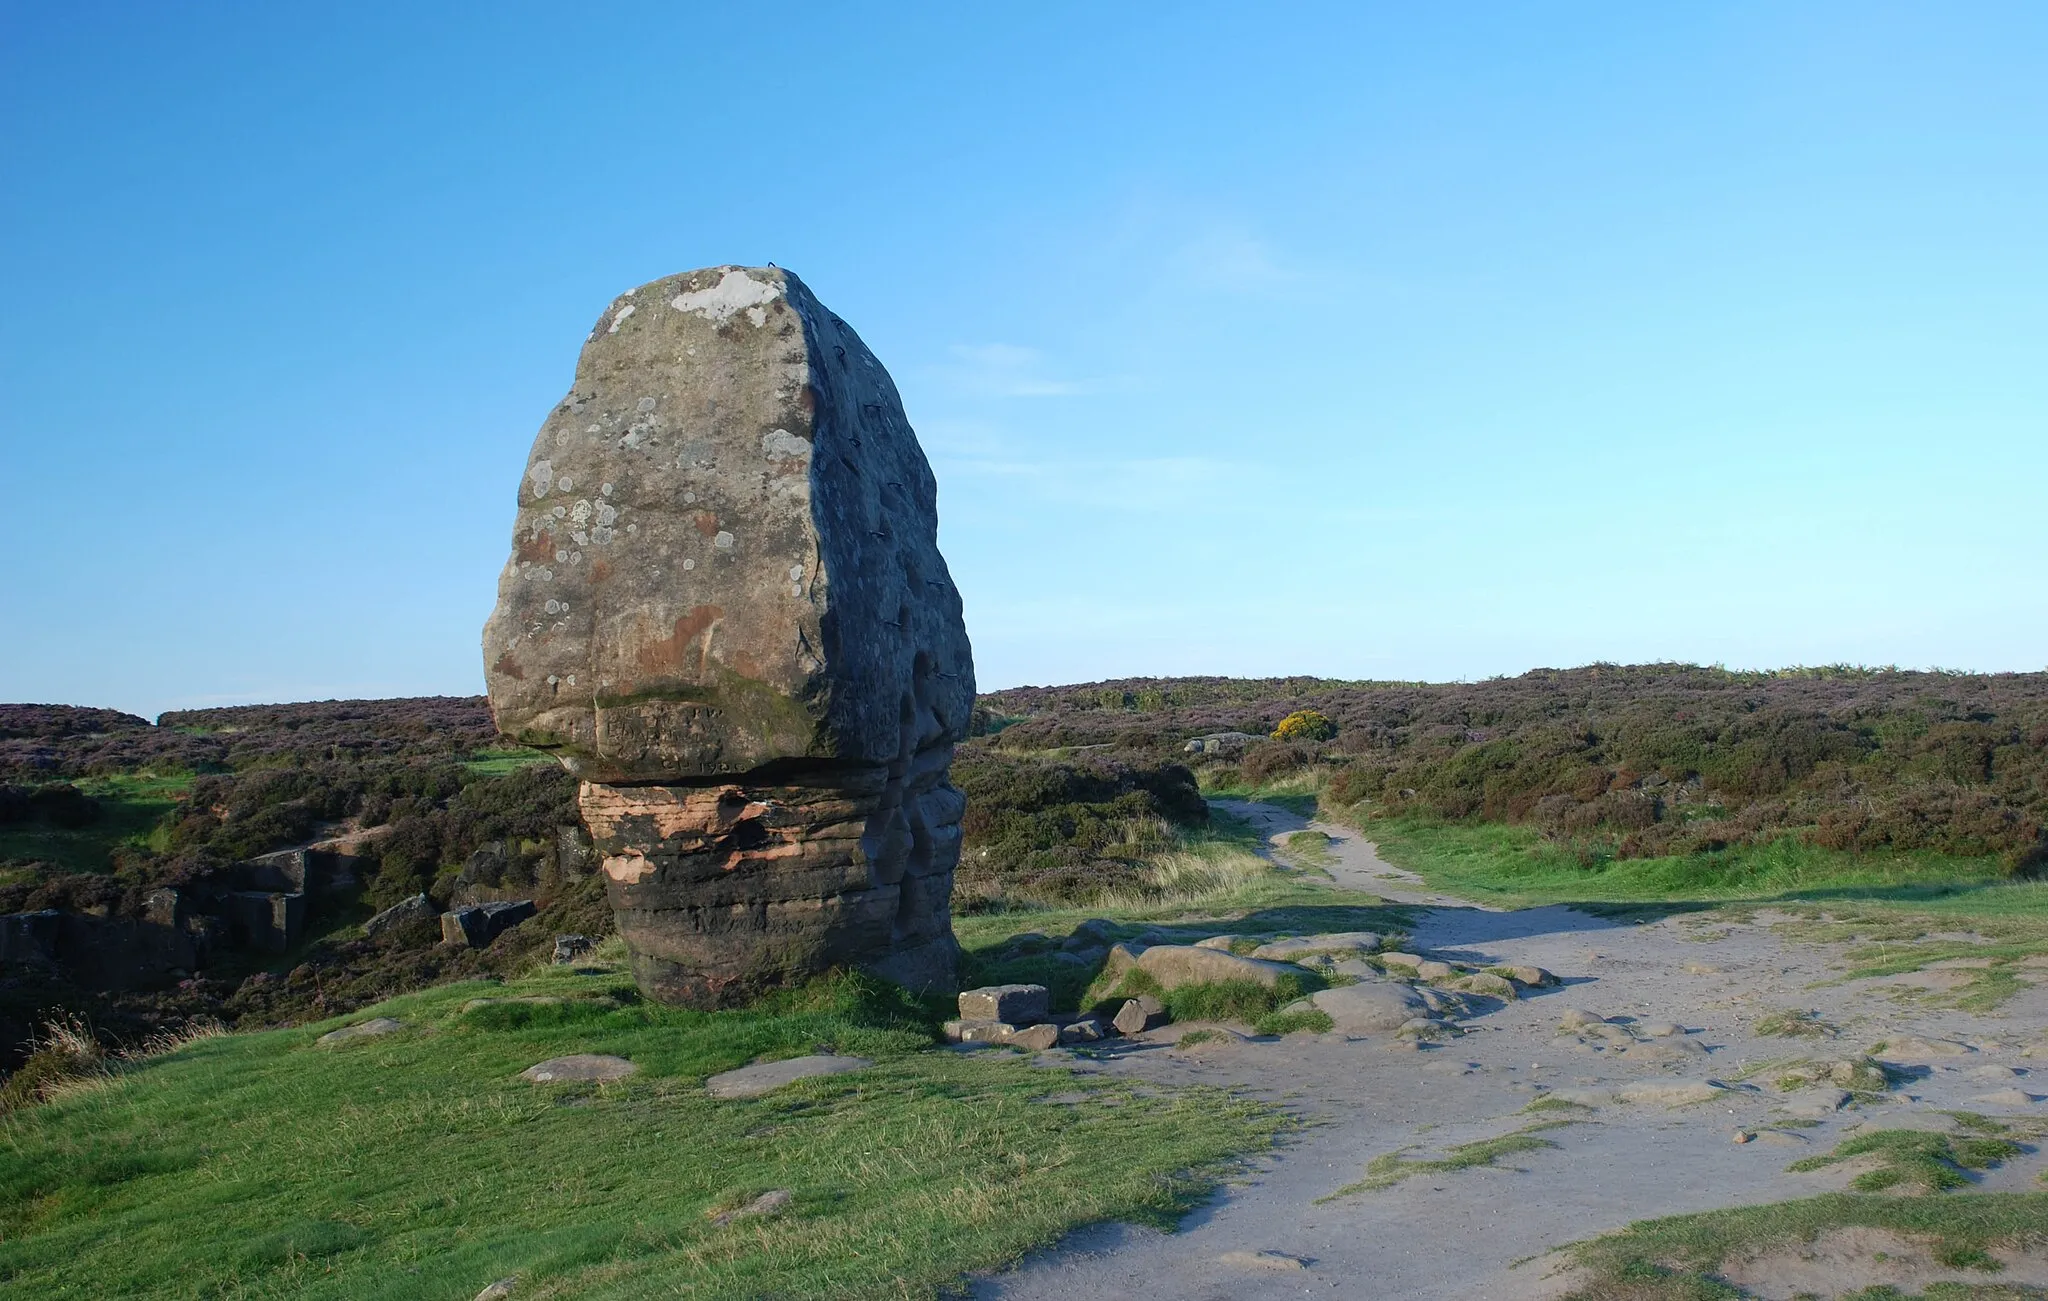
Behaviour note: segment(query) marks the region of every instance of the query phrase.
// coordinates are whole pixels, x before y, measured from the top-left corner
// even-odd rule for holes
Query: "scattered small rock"
[[[477,1293],[473,1301],[503,1301],[513,1295],[517,1282],[517,1276],[509,1276],[494,1281]]]
[[[1100,1017],[1089,1015],[1077,1018],[1059,1027],[1059,1043],[1066,1044],[1096,1042],[1108,1037],[1109,1029]]]
[[[1502,975],[1526,987],[1546,987],[1558,983],[1556,977],[1545,969],[1537,966],[1520,964],[1494,968],[1494,974]]]
[[[386,1035],[404,1028],[404,1022],[388,1017],[378,1017],[353,1025],[344,1027],[321,1035],[314,1043],[321,1045],[330,1045],[348,1042],[356,1039]]]
[[[596,943],[590,936],[578,934],[559,935],[555,938],[552,960],[555,965],[566,965],[593,951]]]
[[[714,1098],[735,1099],[755,1097],[804,1079],[856,1072],[873,1065],[870,1060],[854,1056],[817,1054],[751,1065],[711,1076],[705,1083],[706,1091]]]
[[[639,1068],[635,1063],[619,1057],[599,1054],[575,1054],[543,1061],[521,1072],[520,1078],[536,1084],[571,1082],[612,1082],[634,1074]]]
[[[1748,1130],[1737,1129],[1731,1134],[1731,1141],[1738,1145],[1751,1143],[1757,1136]]]

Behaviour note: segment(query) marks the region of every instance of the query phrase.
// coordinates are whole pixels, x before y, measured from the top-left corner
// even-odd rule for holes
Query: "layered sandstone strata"
[[[836,965],[860,966],[917,988],[951,986],[957,954],[948,907],[964,799],[946,780],[953,747],[968,725],[975,688],[959,596],[936,545],[936,486],[887,373],[855,334],[787,271],[723,266],[654,282],[615,300],[585,343],[573,389],[542,426],[523,477],[512,551],[483,640],[491,705],[502,732],[555,754],[584,780],[581,802],[641,987],[657,999],[711,1006]]]

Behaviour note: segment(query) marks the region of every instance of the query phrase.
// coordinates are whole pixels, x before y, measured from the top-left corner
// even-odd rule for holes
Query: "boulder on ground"
[[[1187,985],[1247,981],[1272,989],[1283,976],[1299,976],[1299,972],[1290,965],[1241,957],[1219,950],[1176,945],[1164,945],[1145,949],[1137,958],[1137,965],[1167,990]]]
[[[887,371],[844,319],[825,308],[795,275],[777,267],[718,266],[657,280],[615,298],[586,338],[570,390],[545,418],[518,481],[516,518],[483,648],[491,710],[502,733],[553,754],[583,781],[578,797],[638,986],[651,999],[702,1007],[729,1006],[836,966],[859,967],[913,989],[954,991],[958,952],[949,912],[965,798],[947,779],[954,745],[967,735],[976,691],[959,595],[937,546],[937,485]]]
[[[870,1060],[854,1056],[816,1054],[747,1066],[712,1076],[706,1082],[706,1090],[713,1098],[734,1099],[755,1097],[804,1079],[861,1071],[872,1065]]]
[[[1250,956],[1256,959],[1295,962],[1306,956],[1318,954],[1350,954],[1371,952],[1378,947],[1382,937],[1375,933],[1361,931],[1321,934],[1286,938],[1262,944]]]
[[[1040,1023],[1015,1030],[1007,1042],[1013,1046],[1032,1051],[1043,1051],[1057,1046],[1061,1039],[1061,1028],[1049,1023]]]
[[[1113,986],[1126,972],[1137,966],[1146,946],[1127,942],[1112,945],[1105,956],[1101,977]]]
[[[1059,1027],[1059,1043],[1067,1045],[1100,1041],[1109,1036],[1110,1028],[1099,1016],[1087,1015],[1066,1022]]]
[[[1196,942],[1194,947],[1208,949],[1215,949],[1229,951],[1239,937],[1231,934],[1222,934],[1204,938]]]
[[[639,1068],[635,1063],[620,1057],[598,1054],[575,1054],[542,1061],[522,1072],[520,1078],[538,1084],[569,1082],[610,1082],[625,1078],[637,1072]]]
[[[557,965],[565,965],[593,951],[596,943],[591,937],[579,934],[557,935],[554,944],[552,962]]]
[[[1451,988],[1459,992],[1512,1000],[1518,997],[1517,985],[1507,979],[1489,972],[1479,972],[1459,979],[1451,983]]]
[[[1494,974],[1503,976],[1521,985],[1531,987],[1546,987],[1558,983],[1557,978],[1547,970],[1538,966],[1517,964],[1513,965],[1495,967],[1491,969]]]
[[[1365,1034],[1393,1032],[1428,1008],[1422,997],[1407,986],[1382,979],[1319,991],[1309,999],[1312,1006],[1330,1016],[1333,1029],[1343,1033]]]
[[[957,1000],[960,1017],[964,1020],[991,1020],[1026,1025],[1044,1021],[1049,1014],[1049,992],[1046,986],[1038,984],[1005,984],[978,988],[961,992]]]
[[[442,942],[474,948],[486,947],[501,934],[535,915],[537,908],[531,900],[488,903],[460,908],[441,914]]]
[[[391,933],[407,925],[435,921],[440,912],[427,895],[420,893],[380,911],[363,924],[363,932],[366,937],[374,939]]]
[[[1152,995],[1140,995],[1125,1001],[1113,1019],[1114,1029],[1125,1035],[1135,1035],[1164,1023],[1166,1019],[1166,1013],[1163,1003]]]
[[[478,1292],[472,1301],[504,1301],[514,1295],[517,1283],[517,1276],[509,1276],[494,1281]]]
[[[385,1035],[404,1028],[404,1023],[391,1017],[378,1017],[323,1034],[315,1042],[320,1045],[333,1045],[358,1039]]]

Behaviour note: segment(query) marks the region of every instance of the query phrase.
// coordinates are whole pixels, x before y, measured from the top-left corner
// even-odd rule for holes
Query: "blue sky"
[[[247,701],[481,690],[478,638],[507,542],[522,459],[597,313],[621,289],[698,265],[774,262],[796,270],[890,365],[938,475],[944,549],[964,592],[983,687],[1183,672],[1451,679],[1605,660],[1673,659],[1754,667],[1842,661],[2029,671],[2048,664],[2048,77],[2048,8],[2037,4],[1034,5],[3,4],[0,25],[0,445],[12,502],[0,697],[158,709]]]

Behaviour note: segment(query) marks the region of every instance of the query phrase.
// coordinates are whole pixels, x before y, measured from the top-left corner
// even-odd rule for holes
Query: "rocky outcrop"
[[[964,798],[946,780],[953,747],[969,727],[975,686],[959,596],[936,545],[936,486],[887,373],[854,332],[787,271],[722,266],[653,282],[615,300],[585,343],[572,390],[542,426],[522,477],[512,551],[483,640],[492,711],[505,734],[553,753],[583,780],[580,804],[641,989],[663,1001],[713,1007],[835,965],[858,965],[915,988],[951,987],[957,957],[948,908]]]

